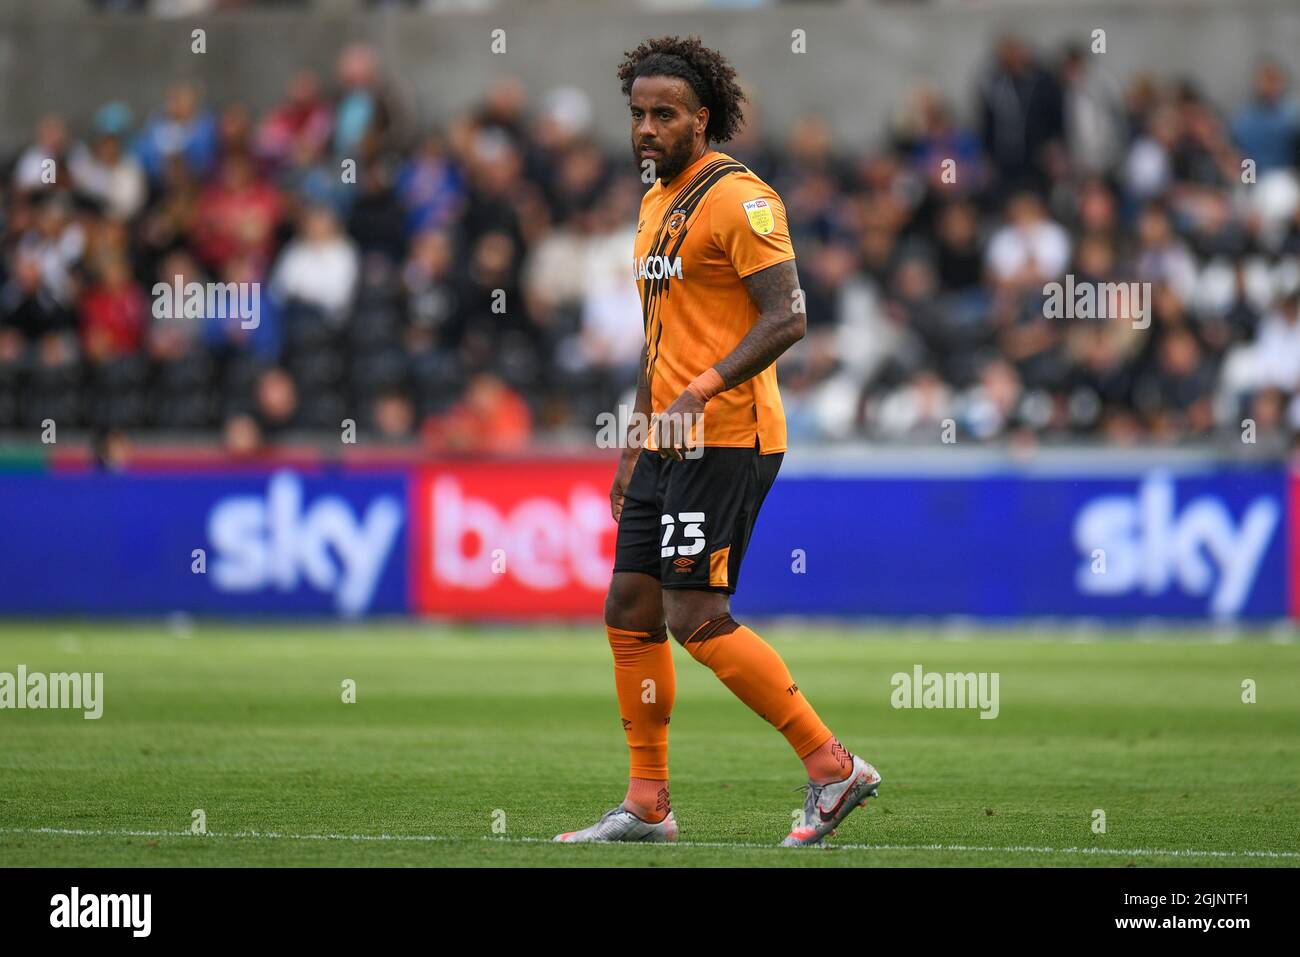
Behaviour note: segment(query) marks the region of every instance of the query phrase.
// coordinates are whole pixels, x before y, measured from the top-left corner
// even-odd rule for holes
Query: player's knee
[[[688,609],[675,608],[670,604],[665,608],[666,616],[666,621],[669,632],[678,643],[685,645],[686,641],[696,624],[696,615]]]
[[[708,637],[729,633],[739,627],[727,610],[715,608],[703,609],[696,608],[684,609],[668,608],[667,613],[667,622],[669,631],[677,641],[690,651],[693,644]],[[695,643],[688,643],[692,639],[696,639]]]
[[[694,628],[683,624],[680,620],[668,619],[668,626],[669,632],[677,642],[687,648],[687,641]]]
[[[605,624],[609,627],[624,630],[652,633],[664,630],[664,620],[661,600],[641,583],[629,580],[624,576],[615,574],[606,595],[604,614]]]

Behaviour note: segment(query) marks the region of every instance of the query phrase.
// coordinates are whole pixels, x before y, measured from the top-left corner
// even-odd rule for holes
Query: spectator
[[[611,385],[635,380],[644,342],[644,328],[636,285],[626,282],[626,251],[636,239],[630,217],[624,217],[616,196],[608,193],[593,212],[587,245],[584,281],[585,292],[581,306],[580,328],[575,340],[557,351],[557,359],[562,362],[570,358],[576,366],[599,370]]]
[[[378,256],[392,267],[402,261],[406,254],[407,238],[404,212],[392,186],[392,177],[387,163],[377,162],[367,165],[360,177],[359,195],[351,206],[346,231],[354,238],[362,256]]]
[[[0,293],[0,349],[11,362],[38,340],[75,329],[75,315],[44,284],[40,259],[32,254],[18,252],[12,273]]]
[[[328,320],[337,324],[345,320],[355,295],[359,272],[359,257],[355,243],[344,234],[332,212],[322,207],[312,207],[303,212],[298,236],[287,245],[271,276],[272,293],[283,301],[300,303],[319,309]]]
[[[21,153],[14,168],[13,179],[15,189],[21,192],[39,192],[51,188],[67,188],[68,176],[59,174],[65,173],[69,144],[66,124],[59,114],[48,114],[37,125],[34,142]]]
[[[964,432],[978,439],[985,440],[1001,434],[1017,423],[1017,417],[1022,395],[1022,385],[1014,367],[1003,359],[992,359],[985,364],[976,383],[959,397],[955,412],[956,420]]]
[[[255,418],[246,412],[230,416],[223,425],[222,436],[224,449],[227,455],[236,460],[249,458],[258,452],[263,446],[263,436]]]
[[[1156,203],[1149,203],[1143,209],[1137,225],[1138,244],[1135,253],[1136,274],[1139,281],[1170,285],[1181,299],[1187,300],[1194,294],[1197,277],[1196,261],[1185,243],[1176,236],[1164,207]]]
[[[371,48],[363,44],[352,44],[343,50],[338,59],[337,74],[340,91],[334,118],[333,146],[336,158],[354,158],[359,164],[374,158],[384,147],[395,130],[396,114],[394,99],[384,90],[379,74],[377,56]]]
[[[235,283],[247,288],[250,284],[260,284],[253,300],[256,312],[252,320],[242,316],[206,317],[203,327],[205,346],[222,357],[251,355],[262,365],[275,365],[281,361],[284,335],[282,311],[275,298],[265,286],[258,263],[250,256],[242,256],[229,260],[219,278],[219,282],[226,284]]]
[[[458,292],[458,326],[467,350],[466,358],[472,368],[483,368],[508,345],[517,348],[521,345],[535,349],[540,347],[540,330],[529,321],[524,298],[518,291],[518,263],[516,245],[508,233],[498,231],[485,234],[470,249],[468,268]],[[540,354],[535,353],[524,360],[541,361]],[[521,344],[521,336],[528,340]]]
[[[283,213],[283,200],[276,189],[256,176],[251,158],[244,153],[235,153],[223,158],[218,179],[202,190],[199,195],[191,228],[194,249],[201,262],[210,269],[221,272],[233,257],[251,255],[261,262],[269,261],[274,249],[277,229]]]
[[[147,333],[149,353],[160,362],[171,361],[186,355],[193,347],[200,335],[215,319],[206,313],[206,296],[204,314],[197,316],[186,316],[183,311],[177,316],[172,309],[162,310],[153,307]],[[155,282],[165,284],[168,290],[164,295],[169,296],[174,288],[186,289],[190,283],[205,285],[208,278],[187,250],[179,248],[167,254],[160,262]],[[160,297],[153,296],[151,291],[151,299],[156,304]]]
[[[258,434],[264,436],[275,436],[293,429],[297,424],[299,407],[297,387],[289,373],[282,368],[274,367],[265,370],[257,377],[255,391],[256,401],[254,418]],[[248,432],[246,425],[235,426],[237,434]],[[248,435],[236,435],[236,441],[247,442]]]
[[[1195,337],[1185,328],[1179,327],[1161,337],[1154,366],[1139,377],[1134,387],[1134,404],[1139,413],[1144,416],[1151,431],[1156,437],[1165,440],[1173,440],[1185,434],[1209,432],[1213,425],[1213,397],[1215,377],[1214,366],[1203,353]]]
[[[131,112],[124,104],[115,102],[106,105],[97,112],[94,124],[96,137],[90,147],[80,144],[74,148],[69,160],[69,169],[79,191],[95,201],[109,216],[122,221],[134,219],[146,202],[148,185],[143,168],[137,159],[123,150],[122,140],[131,126]]]
[[[409,397],[399,392],[389,392],[376,397],[372,407],[372,424],[381,438],[388,440],[404,440],[414,434],[415,411]]]
[[[139,352],[143,346],[148,324],[149,304],[140,287],[132,280],[126,262],[119,258],[109,258],[98,264],[99,281],[87,291],[81,302],[81,335],[84,353],[92,361],[98,362]]]
[[[1006,206],[1006,224],[991,236],[986,253],[986,266],[991,280],[996,288],[1006,291],[1021,292],[1059,278],[1064,274],[1070,260],[1071,242],[1069,235],[1062,226],[1048,218],[1041,202],[1034,193],[1026,191],[1015,194]]]
[[[531,415],[522,398],[497,377],[488,373],[480,373],[471,380],[465,398],[444,415],[428,419],[423,428],[424,441],[429,451],[478,452],[502,453],[522,451],[527,445],[531,432]]]
[[[979,239],[977,210],[970,202],[958,201],[945,206],[939,216],[937,234],[937,269],[941,289],[948,292],[964,292],[979,286],[983,270],[983,256]]]
[[[1149,112],[1142,132],[1131,145],[1126,156],[1121,174],[1130,202],[1140,203],[1163,195],[1169,188],[1174,176],[1172,154],[1179,135],[1179,120],[1177,112],[1170,106],[1162,105]]]
[[[223,158],[235,154],[253,156],[254,132],[252,116],[247,106],[239,101],[227,105],[220,111],[217,124],[218,157]]]
[[[417,152],[403,167],[396,182],[396,193],[407,212],[406,227],[409,235],[433,228],[446,228],[463,209],[465,186],[461,172],[450,153],[444,137],[432,132],[423,139]]]
[[[971,132],[956,125],[949,107],[932,87],[925,86],[918,89],[907,115],[918,118],[914,129],[899,130],[901,144],[909,154],[916,174],[936,197],[968,196],[981,189],[986,181],[983,156],[978,138]]]
[[[1267,315],[1260,326],[1258,338],[1255,344],[1255,360],[1257,364],[1256,387],[1261,388],[1278,388],[1293,394],[1300,388],[1300,293],[1293,292],[1282,300],[1278,307]]]
[[[1045,153],[1049,145],[1059,141],[1063,133],[1063,106],[1060,86],[1051,74],[1035,61],[1029,47],[1018,37],[1009,34],[999,41],[995,61],[979,85],[979,101],[982,140],[986,152],[991,158],[999,182],[1005,189],[1043,182],[1046,166]]]
[[[882,438],[895,439],[924,437],[930,439],[939,434],[943,421],[952,416],[953,398],[950,387],[934,371],[924,370],[906,385],[890,393],[879,404],[873,417],[876,424],[875,432]]]
[[[17,245],[18,254],[31,257],[39,263],[42,284],[60,304],[71,305],[77,297],[77,278],[75,271],[86,248],[86,234],[81,224],[73,215],[72,204],[65,193],[52,193],[46,195],[37,208],[33,227],[24,232]]]
[[[294,75],[287,90],[285,101],[266,116],[258,126],[255,137],[255,151],[257,156],[273,170],[279,170],[290,164],[294,157],[305,155],[317,155],[327,144],[333,124],[332,108],[323,93],[318,75],[310,70],[299,70]]]
[[[1073,168],[1082,173],[1096,175],[1110,169],[1119,157],[1124,139],[1122,120],[1122,94],[1111,74],[1092,66],[1087,53],[1080,46],[1072,45],[1066,48],[1062,64],[1064,140]]]
[[[453,275],[453,245],[449,233],[428,229],[413,240],[410,254],[402,270],[401,279],[406,304],[407,346],[411,352],[417,353],[454,345],[451,328],[453,318],[458,312],[458,292]]]
[[[1232,123],[1232,132],[1237,145],[1244,156],[1254,161],[1258,175],[1281,167],[1295,167],[1300,158],[1300,109],[1293,98],[1287,97],[1287,78],[1282,65],[1273,60],[1266,60],[1257,67],[1254,80],[1254,98],[1237,112]]]
[[[150,118],[136,140],[134,150],[151,181],[158,182],[164,177],[170,157],[180,156],[197,176],[204,177],[212,170],[217,158],[217,122],[211,111],[200,106],[198,93],[192,84],[182,82],[168,90],[164,112]]]

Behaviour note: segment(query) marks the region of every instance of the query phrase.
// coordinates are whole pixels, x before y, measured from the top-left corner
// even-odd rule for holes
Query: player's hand
[[[640,452],[639,449],[628,449],[623,452],[610,492],[611,513],[615,523],[619,521],[623,505],[625,491],[630,480]]]
[[[705,403],[690,390],[682,392],[674,402],[661,414],[655,417],[651,427],[655,438],[655,443],[661,456],[679,461],[683,460],[685,452],[693,449],[700,440],[700,436],[696,434],[702,421]]]

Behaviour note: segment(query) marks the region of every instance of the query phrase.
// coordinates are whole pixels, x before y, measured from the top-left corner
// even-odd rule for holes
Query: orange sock
[[[630,785],[625,805],[643,819],[655,822],[667,815],[668,745],[669,722],[675,698],[675,670],[666,632],[662,627],[654,633],[631,631],[606,626],[609,642],[613,652],[615,680],[621,715],[630,753]]]
[[[749,707],[779,730],[802,759],[834,737],[796,685],[787,667],[777,652],[748,627],[739,625],[728,614],[705,622],[684,644],[693,658],[709,667],[726,686]]]
[[[666,817],[670,807],[668,781],[643,778],[631,777],[623,806],[643,820],[653,823],[661,821]]]
[[[823,784],[844,780],[851,773],[853,765],[853,756],[833,735],[821,746],[802,759],[804,763],[810,779],[814,784]]]

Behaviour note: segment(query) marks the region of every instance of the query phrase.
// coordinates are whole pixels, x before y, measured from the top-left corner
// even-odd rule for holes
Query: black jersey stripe
[[[650,256],[663,256],[670,260],[679,252],[688,232],[691,217],[711,188],[726,175],[748,171],[744,165],[731,160],[719,160],[709,164],[693,177],[674,197],[658,227],[650,250]],[[651,344],[647,355],[647,383],[652,379],[662,332],[662,322],[658,321],[662,296],[666,297],[669,291],[669,276],[654,279],[646,278],[642,294],[643,316],[647,342]],[[667,235],[667,224],[673,213],[679,210],[685,211],[686,219],[676,237]],[[675,239],[670,251],[667,246]]]

